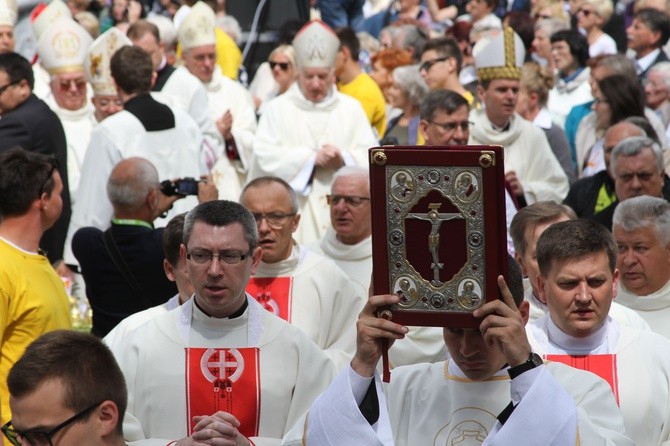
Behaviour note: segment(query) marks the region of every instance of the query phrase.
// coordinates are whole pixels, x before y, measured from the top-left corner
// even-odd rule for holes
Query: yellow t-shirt
[[[383,136],[386,128],[386,109],[385,100],[382,91],[374,80],[367,73],[361,73],[353,80],[347,84],[337,83],[338,90],[342,93],[353,97],[361,104],[372,127],[376,130],[379,137]]]
[[[215,31],[217,62],[225,76],[237,81],[239,68],[242,64],[242,55],[241,51],[233,39],[221,29],[216,27]],[[181,60],[182,50],[181,45],[178,45],[177,50],[177,58]]]
[[[13,365],[22,355],[29,344],[44,333],[59,329],[72,329],[68,298],[62,281],[45,256],[33,254],[21,250],[0,239],[0,395],[1,411],[0,424],[4,424],[11,419],[9,404],[9,394],[6,381],[9,371]]]

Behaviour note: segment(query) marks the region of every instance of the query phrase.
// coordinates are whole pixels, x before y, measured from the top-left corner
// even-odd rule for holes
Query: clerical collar
[[[494,130],[501,132],[505,132],[509,130],[510,129],[511,121],[508,120],[507,124],[505,126],[501,127],[496,126],[491,120],[491,125]]]
[[[550,342],[567,353],[573,355],[601,354],[608,352],[607,336],[608,332],[607,327],[607,320],[595,332],[583,338],[576,338],[566,333],[556,325],[550,316],[548,316],[547,327],[547,334]]]
[[[142,220],[136,219],[118,219],[114,218],[116,219],[112,219],[112,223],[118,225],[126,225],[137,226],[146,227],[152,229],[154,229],[153,228],[152,224]]]
[[[227,319],[235,319],[241,317],[245,312],[248,306],[248,302],[246,298],[245,298],[241,307],[236,311],[227,317]],[[198,309],[205,315],[211,318],[214,317],[211,315],[205,310],[200,306],[195,298],[193,298],[193,302]]]

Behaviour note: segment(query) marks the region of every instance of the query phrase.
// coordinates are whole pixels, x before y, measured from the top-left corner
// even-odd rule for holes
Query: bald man
[[[120,161],[113,169],[107,183],[107,194],[115,212],[111,227],[105,231],[92,227],[81,228],[75,233],[72,243],[73,252],[78,261],[86,286],[86,292],[93,311],[93,334],[103,337],[123,319],[134,313],[163,303],[178,292],[175,284],[166,278],[163,268],[164,254],[162,244],[163,228],[154,229],[153,220],[164,212],[178,199],[183,197],[176,195],[169,197],[160,192],[158,172],[152,163],[143,158],[133,157]],[[216,190],[211,181],[199,183],[199,200],[216,198]]]

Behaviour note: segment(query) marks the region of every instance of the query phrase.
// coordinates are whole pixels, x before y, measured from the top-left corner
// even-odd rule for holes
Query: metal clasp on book
[[[381,166],[385,165],[387,161],[387,157],[383,149],[376,149],[371,152],[371,163]]]
[[[479,159],[479,163],[482,168],[488,168],[496,165],[495,154],[495,152],[489,151],[483,151],[480,155]]]

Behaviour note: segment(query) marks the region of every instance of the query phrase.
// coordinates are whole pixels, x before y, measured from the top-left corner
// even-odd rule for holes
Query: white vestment
[[[621,304],[637,312],[649,325],[652,331],[658,333],[667,338],[670,338],[670,280],[660,289],[650,295],[642,296],[638,296],[632,293],[624,287],[620,280],[617,301]]]
[[[632,441],[623,433],[625,429],[622,417],[607,383],[590,373],[571,368],[562,364],[550,363],[526,372],[511,381],[505,368],[486,381],[476,382],[467,379],[452,361],[433,364],[421,364],[396,369],[384,394],[378,375],[375,380],[380,409],[379,421],[371,426],[364,418],[358,408],[361,389],[365,392],[369,381],[359,376],[349,367],[339,374],[331,386],[313,404],[308,416],[306,438],[306,445],[335,446],[352,444],[363,445],[432,446],[475,445],[525,446],[610,445],[633,445]],[[495,419],[512,400],[516,403],[515,409],[503,425]],[[296,438],[302,427],[298,426],[291,431],[290,440]]]
[[[175,68],[163,87],[159,92],[152,92],[152,96],[157,100],[170,106],[180,108],[188,113],[198,125],[204,137],[204,147],[203,152],[208,168],[212,167],[217,160],[224,155],[223,137],[219,132],[209,111],[207,91],[200,80],[194,76],[185,67],[181,66]]]
[[[49,106],[56,114],[60,120],[64,130],[67,144],[67,167],[70,195],[73,199],[74,206],[85,154],[89,144],[91,133],[97,123],[94,113],[94,108],[89,101],[80,109],[73,111],[61,108],[55,101],[52,95],[47,97],[46,101]]]
[[[658,334],[621,325],[609,318],[603,327],[594,334],[584,339],[574,339],[560,330],[548,315],[530,325],[527,325],[528,337],[534,352],[540,354],[575,355],[612,354],[616,355],[615,367],[617,380],[615,385],[618,390],[619,405],[625,422],[627,432],[636,445],[655,446],[670,445],[670,365],[670,341]]]
[[[168,312],[179,306],[179,294],[177,294],[164,303],[133,314],[125,318],[112,329],[104,338],[104,342],[114,351],[117,347],[125,341],[125,337],[137,328],[153,318]]]
[[[506,172],[514,171],[523,187],[526,200],[528,204],[546,200],[552,200],[560,203],[567,194],[569,187],[567,176],[552,151],[543,130],[526,120],[516,113],[510,118],[509,129],[505,131],[495,130],[487,116],[485,111],[473,109],[470,114],[470,119],[474,122],[468,144],[487,145],[502,145],[504,149],[504,162]]]
[[[339,369],[351,360],[356,348],[356,323],[359,314],[365,305],[367,293],[363,288],[353,283],[334,262],[309,250],[303,246],[295,246],[288,259],[270,264],[261,262],[254,276],[258,278],[271,277],[292,277],[290,323],[306,334],[314,343],[328,354]]]
[[[185,112],[177,108],[171,108],[175,118],[175,127],[164,130],[148,132],[136,116],[125,110],[108,117],[98,124],[93,130],[82,168],[82,173],[65,244],[64,259],[68,264],[78,264],[70,247],[73,235],[80,228],[90,226],[105,229],[109,226],[113,215],[113,208],[107,197],[106,185],[111,172],[116,164],[122,160],[131,157],[141,157],[150,161],[157,169],[160,180],[188,177],[197,178],[207,170],[201,163],[201,153],[203,142],[203,136],[194,120]],[[172,217],[181,213],[187,212],[197,204],[197,198],[193,195],[175,201],[166,218],[157,218],[153,224],[158,227],[165,226]]]
[[[256,446],[279,445],[282,437],[295,422],[305,413],[316,396],[325,389],[333,377],[334,369],[332,362],[300,331],[266,311],[252,298],[248,297],[249,306],[242,316],[232,319],[211,318],[200,311],[192,299],[168,313],[161,315],[138,327],[112,350],[126,379],[129,399],[123,426],[125,437],[133,445],[165,446],[170,441],[184,438],[187,434],[187,413],[185,367],[185,348],[192,347],[221,349],[226,348],[259,347],[260,351],[260,401],[259,436],[251,438]]]
[[[238,201],[242,188],[246,181],[246,174],[257,126],[254,101],[250,93],[238,82],[230,79],[222,74],[220,67],[215,66],[212,80],[205,84],[207,92],[210,116],[215,121],[222,117],[229,109],[233,118],[231,130],[240,160],[231,161],[224,153],[212,168],[212,173],[219,192],[219,198]]]
[[[648,323],[636,312],[617,302],[612,302],[609,312],[609,316],[614,320],[620,324],[642,330],[650,331],[651,329]],[[532,288],[529,283],[529,287],[524,290],[524,299],[530,303],[529,324],[545,316],[549,312],[547,305],[541,302],[534,294]],[[621,295],[620,291],[617,297]]]
[[[259,121],[249,173],[249,180],[266,175],[278,176],[288,182],[302,196],[300,213],[303,217],[295,235],[299,243],[307,243],[321,238],[330,224],[329,208],[325,196],[330,193],[334,169],[315,167],[316,153],[325,143],[338,147],[346,165],[368,166],[368,148],[379,146],[361,105],[353,98],[338,92],[332,87],[327,97],[319,103],[310,102],[304,96],[296,82],[283,94],[266,103]]]

